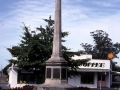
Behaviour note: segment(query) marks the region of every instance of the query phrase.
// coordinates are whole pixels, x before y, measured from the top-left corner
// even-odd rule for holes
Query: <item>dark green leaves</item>
[[[114,44],[110,38],[109,38],[107,33],[102,30],[97,30],[95,31],[90,33],[94,40],[94,45],[92,45],[87,43],[83,44],[82,42],[81,46],[84,48],[85,52],[85,53],[90,54],[92,54],[94,60],[95,59],[107,59],[107,54],[110,53],[114,53],[115,54],[115,58],[117,58],[117,55],[120,51],[120,43],[116,43]]]

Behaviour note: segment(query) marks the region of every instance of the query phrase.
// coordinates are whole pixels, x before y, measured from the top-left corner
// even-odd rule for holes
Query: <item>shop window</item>
[[[44,80],[44,78],[38,74],[41,73],[39,71],[29,72],[25,71],[27,72],[24,72],[20,70],[18,70],[18,74],[17,83],[20,84],[24,83],[27,84],[40,84],[44,82],[43,78]]]
[[[81,76],[81,84],[94,84],[94,73],[92,72],[84,72],[86,73],[82,73]]]
[[[27,84],[31,84],[35,83],[33,78],[33,74],[31,73],[23,73],[20,71],[18,71],[18,84],[27,83]],[[35,78],[35,77],[34,76],[34,78]]]

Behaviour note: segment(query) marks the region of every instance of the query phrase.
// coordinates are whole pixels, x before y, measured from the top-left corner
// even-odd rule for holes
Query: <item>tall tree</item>
[[[49,59],[51,57],[52,51],[52,47],[54,26],[54,21],[53,21],[50,16],[49,19],[44,19],[45,22],[47,22],[47,24],[44,29],[42,26],[36,28],[36,31],[31,31],[30,28],[24,25],[23,28],[24,31],[23,36],[21,36],[22,39],[19,45],[18,43],[18,46],[14,46],[11,48],[7,48],[12,55],[13,56],[17,57],[18,59],[17,61],[11,60],[9,61],[12,63],[17,64],[20,68],[28,70],[39,70],[39,73],[42,78],[44,78],[45,74],[45,61]],[[80,55],[82,51],[72,52],[71,53],[70,49],[65,46],[62,45],[62,50],[63,56],[68,62],[68,67],[72,69],[70,70],[68,70],[69,75],[74,75],[78,74],[76,70],[78,67],[80,65],[88,61],[89,60],[76,60],[76,61],[72,59],[72,56],[76,55]],[[67,32],[62,32],[62,42],[65,42],[64,37],[68,36],[69,33]]]
[[[83,47],[84,51],[84,53],[88,54],[92,54],[92,58],[95,59],[109,59],[107,57],[108,53],[113,53],[115,56],[115,58],[118,58],[117,54],[120,52],[120,43],[116,42],[118,43],[114,43],[111,41],[113,40],[108,37],[109,35],[105,32],[102,30],[95,30],[97,31],[90,32],[90,33],[94,40],[94,45],[93,45],[86,43],[82,43],[81,46]],[[113,64],[113,70],[118,70],[118,66],[115,66],[114,62]]]

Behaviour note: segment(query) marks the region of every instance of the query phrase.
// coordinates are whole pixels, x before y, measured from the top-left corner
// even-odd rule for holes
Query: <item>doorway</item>
[[[98,73],[98,80],[97,86],[100,87],[100,82],[99,81],[102,81],[101,86],[102,87],[106,87],[106,78],[104,77],[106,77],[105,73]]]

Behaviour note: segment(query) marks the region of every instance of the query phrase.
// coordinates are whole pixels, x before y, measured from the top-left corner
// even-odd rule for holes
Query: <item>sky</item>
[[[69,36],[65,38],[67,42],[63,43],[63,44],[67,46],[69,48],[74,51],[82,50],[82,47],[79,45],[82,43],[87,43],[94,44],[92,37],[90,36],[90,32],[97,30],[102,30],[106,31],[109,35],[109,37],[112,39],[113,43],[120,42],[120,37],[119,33],[120,27],[120,0],[62,0],[62,29],[63,31],[67,31],[71,34]],[[20,44],[21,37],[20,37],[23,33],[21,26],[23,26],[23,22],[26,26],[30,26],[31,30],[35,30],[35,27],[44,26],[47,24],[42,20],[44,19],[48,19],[51,14],[53,20],[54,18],[55,4],[55,0],[0,0],[0,66],[1,64],[3,68],[4,67],[8,64],[8,60],[12,58],[11,54],[8,52],[6,48],[10,48],[14,45],[18,45],[19,42]],[[115,59],[113,60],[117,62],[120,67],[120,63],[119,59]],[[120,57],[120,53],[118,56]]]

